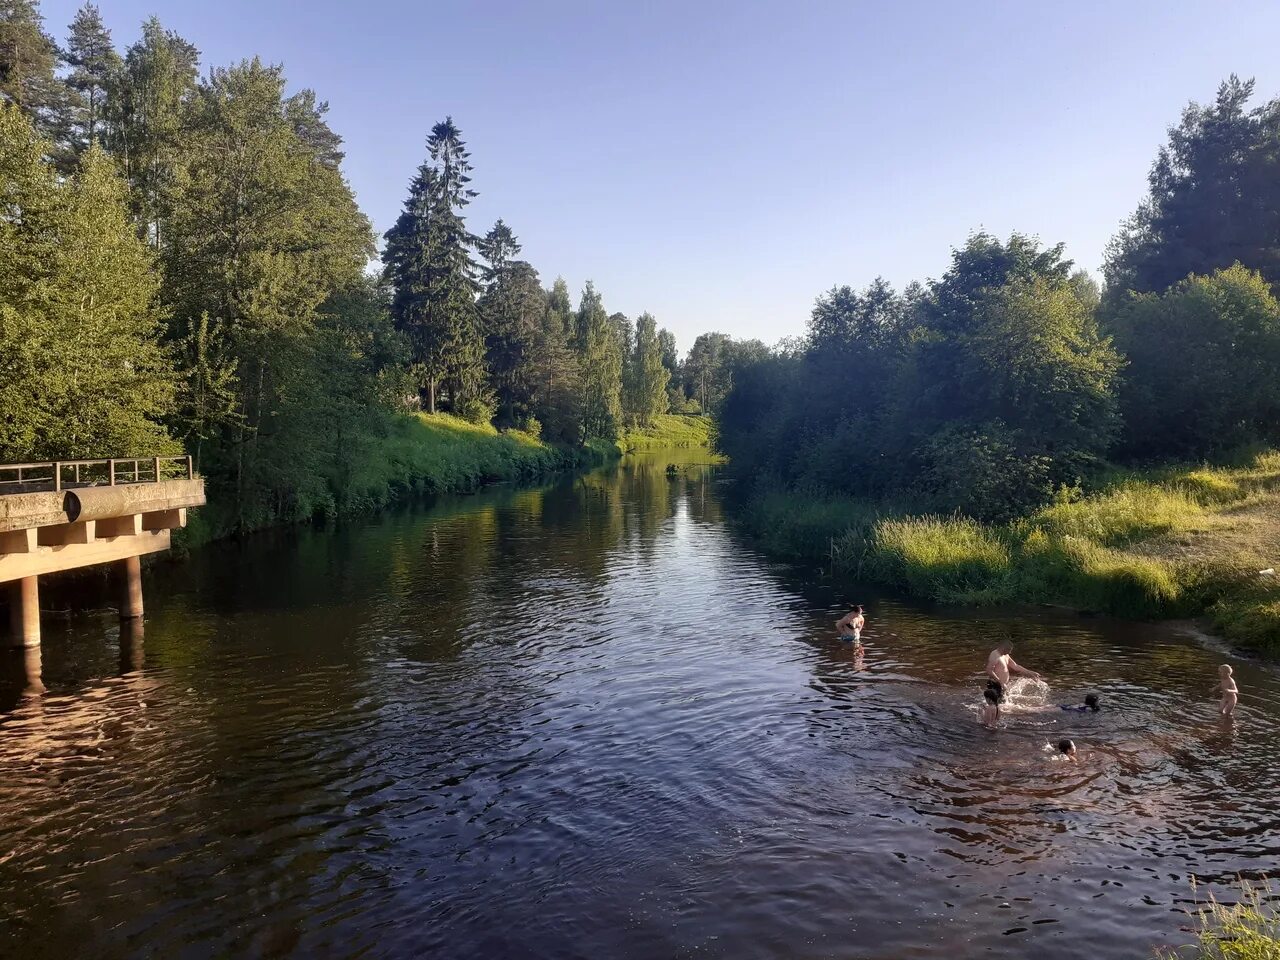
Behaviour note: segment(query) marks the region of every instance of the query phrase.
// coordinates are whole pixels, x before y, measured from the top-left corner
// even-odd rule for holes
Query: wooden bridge
[[[190,456],[56,461],[0,465],[0,585],[8,585],[12,626],[7,643],[30,647],[40,644],[38,576],[103,563],[120,565],[120,615],[125,619],[143,617],[140,556],[169,549],[171,530],[185,526],[187,509],[205,504],[203,480],[195,474]]]

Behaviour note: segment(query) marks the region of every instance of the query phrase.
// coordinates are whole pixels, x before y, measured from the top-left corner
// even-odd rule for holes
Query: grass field
[[[713,440],[713,423],[709,417],[677,415],[668,414],[655,417],[653,426],[646,428],[639,428],[625,432],[619,440],[619,448],[625,452],[639,452],[654,449],[709,447]]]
[[[1280,577],[1262,572],[1280,566],[1280,453],[1266,450],[1242,458],[1235,465],[1114,474],[1091,495],[1052,505],[1015,524],[986,525],[958,516],[920,516],[892,506],[774,494],[756,500],[748,511],[748,523],[772,548],[796,555],[830,558],[834,565],[862,578],[901,588],[920,598],[945,603],[1051,603],[1133,617],[1209,616],[1220,633],[1243,646],[1280,656]]]

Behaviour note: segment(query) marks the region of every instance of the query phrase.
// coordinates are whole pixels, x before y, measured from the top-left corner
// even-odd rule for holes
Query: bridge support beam
[[[135,555],[124,558],[120,563],[121,586],[120,605],[120,618],[126,620],[143,617],[144,612],[140,561],[140,557]]]
[[[38,576],[29,576],[14,581],[10,587],[10,599],[11,629],[7,644],[18,647],[38,647],[41,639],[40,630],[38,580]]]

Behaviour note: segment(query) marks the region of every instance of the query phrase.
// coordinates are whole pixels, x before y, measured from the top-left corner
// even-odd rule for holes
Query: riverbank
[[[498,430],[489,424],[478,424],[445,414],[420,413],[389,418],[384,432],[366,445],[345,476],[326,478],[331,495],[309,516],[281,516],[257,526],[276,526],[323,516],[367,515],[393,503],[422,495],[470,492],[490,483],[528,483],[557,472],[599,466],[622,455],[615,443],[599,441],[576,447],[550,444],[519,430]],[[221,505],[214,493],[208,506],[192,513],[191,523],[181,538],[181,545],[190,548],[230,535],[235,528],[228,507]]]
[[[1236,465],[1114,474],[1091,495],[1045,508],[1025,519],[1006,524],[984,524],[958,516],[922,516],[893,505],[849,500],[817,499],[791,493],[771,493],[754,498],[742,513],[748,528],[772,550],[791,555],[830,560],[833,567],[856,578],[902,590],[918,598],[941,603],[974,604],[1046,603],[1134,618],[1209,617],[1218,633],[1240,646],[1280,657],[1280,578],[1273,571],[1280,562],[1280,453],[1269,451],[1242,458]]]
[[[653,426],[626,431],[618,442],[618,451],[627,453],[658,449],[690,448],[711,447],[714,440],[714,427],[711,418],[705,416],[667,414],[655,416]]]

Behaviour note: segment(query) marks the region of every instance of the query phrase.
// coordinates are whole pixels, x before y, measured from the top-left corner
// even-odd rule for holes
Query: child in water
[[[1076,746],[1071,739],[1064,738],[1057,743],[1056,747],[1058,754],[1068,761],[1073,762],[1077,762],[1077,751]]]
[[[856,644],[861,644],[860,635],[865,622],[863,607],[856,604],[849,613],[835,623],[841,639],[851,640]]]
[[[1221,694],[1220,715],[1226,717],[1231,717],[1238,701],[1238,688],[1233,676],[1233,670],[1230,665],[1224,664],[1219,667],[1219,680],[1214,689],[1219,690]]]
[[[1003,698],[1003,689],[997,681],[991,680],[983,692],[984,702],[980,711],[980,721],[986,726],[990,728],[996,727],[1000,718],[1000,704]]]
[[[1100,708],[1097,694],[1090,694],[1085,697],[1083,704],[1077,705],[1070,705],[1066,704],[1060,705],[1060,709],[1064,711],[1079,712],[1098,712]]]

